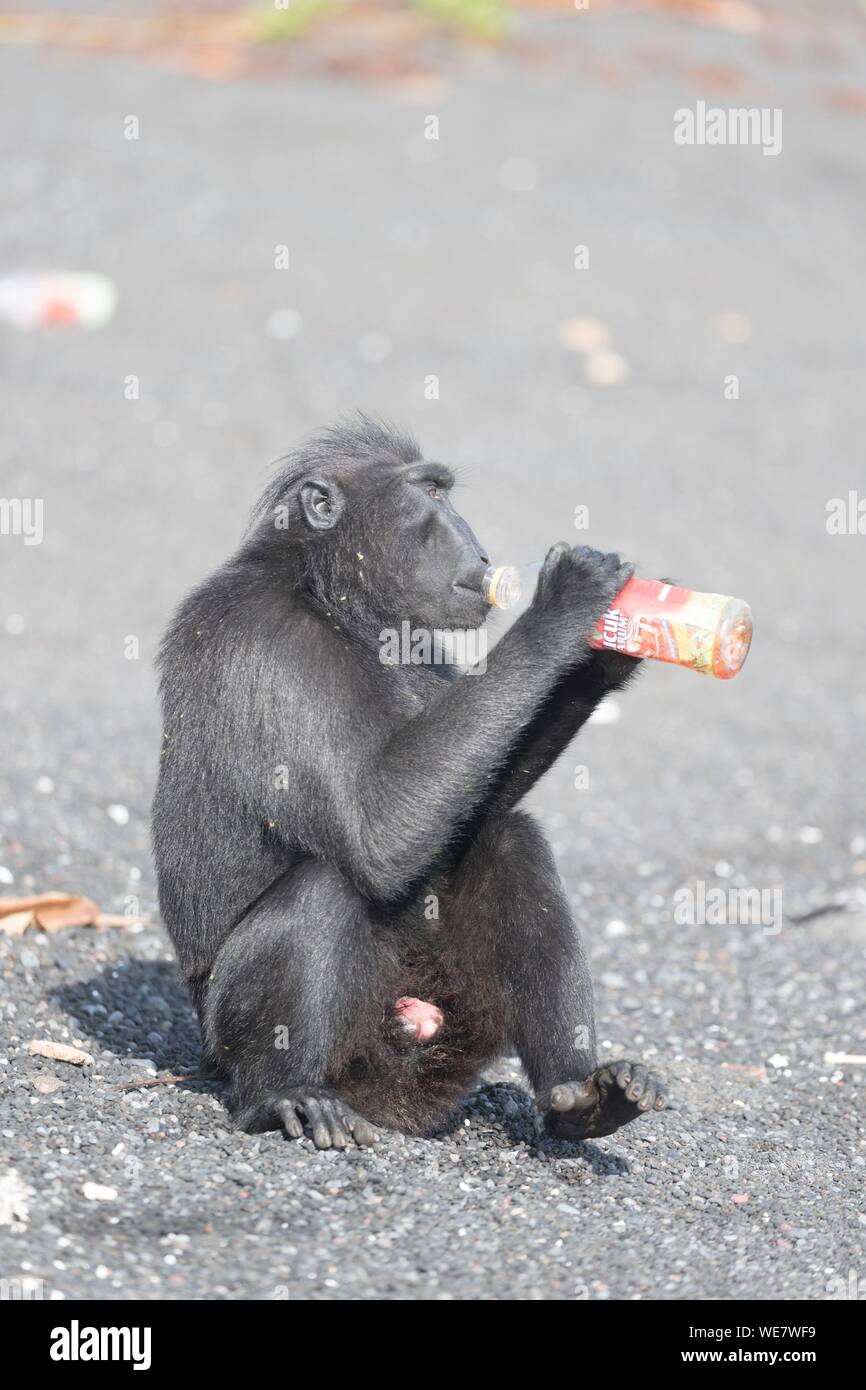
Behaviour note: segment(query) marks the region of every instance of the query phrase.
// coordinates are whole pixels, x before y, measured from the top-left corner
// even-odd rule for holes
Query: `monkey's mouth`
[[[477,599],[482,599],[481,587],[477,585],[467,585],[456,581],[452,586],[452,590],[456,593],[465,594]]]
[[[455,582],[452,586],[452,593],[455,612],[467,627],[476,627],[484,624],[488,615],[489,608],[479,588],[471,585]]]

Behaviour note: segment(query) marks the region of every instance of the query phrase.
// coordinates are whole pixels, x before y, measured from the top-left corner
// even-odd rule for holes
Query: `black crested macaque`
[[[159,655],[165,735],[152,824],[161,908],[199,1016],[208,1054],[229,1083],[233,1115],[248,1132],[279,1127],[298,1138],[307,1124],[319,1148],[371,1142],[375,1126],[427,1134],[475,1083],[480,1069],[508,1047],[520,1054],[550,1134],[573,1140],[606,1135],[665,1101],[657,1078],[637,1061],[598,1063],[590,976],[579,936],[545,836],[516,804],[557,758],[603,697],[635,674],[635,659],[589,648],[585,637],[633,571],[615,555],[561,543],[549,550],[532,603],[491,651],[483,674],[461,673],[454,664],[382,664],[382,631],[472,629],[483,624],[487,610],[478,588],[489,557],[450,501],[451,472],[424,459],[411,438],[363,417],[322,434],[289,459],[262,498],[240,549],[180,605]]]

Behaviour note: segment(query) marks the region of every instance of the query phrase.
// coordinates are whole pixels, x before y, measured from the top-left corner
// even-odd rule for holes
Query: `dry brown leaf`
[[[46,932],[51,933],[70,927],[93,925],[100,913],[99,905],[84,896],[42,895],[41,899],[34,907],[35,924]],[[54,901],[48,901],[49,896],[53,897]]]
[[[94,1059],[91,1054],[78,1048],[46,1039],[44,1040],[32,1040],[29,1045],[29,1053],[53,1060],[62,1061],[82,1066],[92,1064]]]
[[[18,913],[25,910],[31,911],[37,899],[33,897],[20,898],[0,896],[0,919],[9,914]]]
[[[73,926],[124,927],[141,924],[144,918],[103,913],[95,902],[81,895],[50,892],[23,898],[0,897],[0,933],[9,936],[19,936],[29,928],[40,929],[50,934]]]
[[[141,916],[105,913],[99,912],[96,917],[93,924],[97,929],[108,928],[124,928],[136,925],[143,925],[147,919]]]
[[[34,923],[32,910],[26,910],[7,914],[0,919],[0,932],[10,937],[22,935],[27,928]]]
[[[766,1067],[760,1065],[738,1064],[734,1063],[722,1062],[722,1069],[740,1074],[747,1077],[766,1081],[767,1075]]]

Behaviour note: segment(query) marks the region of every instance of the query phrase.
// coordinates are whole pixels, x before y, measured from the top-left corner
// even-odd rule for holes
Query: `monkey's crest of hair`
[[[386,420],[377,420],[360,411],[334,425],[321,430],[276,463],[277,473],[252,509],[248,531],[255,530],[265,520],[272,521],[275,508],[289,499],[304,478],[317,475],[336,480],[378,466],[409,465],[422,459],[422,451],[414,438]]]

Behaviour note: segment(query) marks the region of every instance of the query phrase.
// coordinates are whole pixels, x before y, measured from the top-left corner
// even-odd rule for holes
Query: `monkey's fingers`
[[[568,542],[557,542],[548,551],[544,561],[538,578],[537,591],[539,597],[543,597],[549,588],[555,586],[557,576],[566,566],[572,549]]]
[[[305,1114],[312,1131],[313,1142],[318,1149],[326,1149],[331,1147],[331,1136],[326,1116],[323,1109],[323,1103],[315,1096],[305,1096],[298,1104]]]
[[[345,1149],[350,1144],[350,1139],[343,1127],[344,1114],[339,1104],[329,1099],[322,1099],[321,1106],[323,1116],[329,1132],[330,1146],[339,1149]]]
[[[369,1122],[361,1117],[350,1112],[349,1122],[353,1137],[357,1145],[362,1147],[371,1145],[375,1142],[376,1132]]]
[[[359,1146],[368,1146],[375,1142],[376,1132],[370,1123],[356,1114],[337,1097],[305,1095],[294,1100],[284,1099],[276,1103],[275,1110],[289,1138],[298,1139],[304,1136],[304,1119],[310,1127],[314,1144],[320,1149],[346,1149],[353,1142]]]
[[[303,1124],[296,1111],[294,1104],[288,1100],[278,1101],[275,1107],[277,1113],[289,1138],[296,1139],[303,1137]]]

